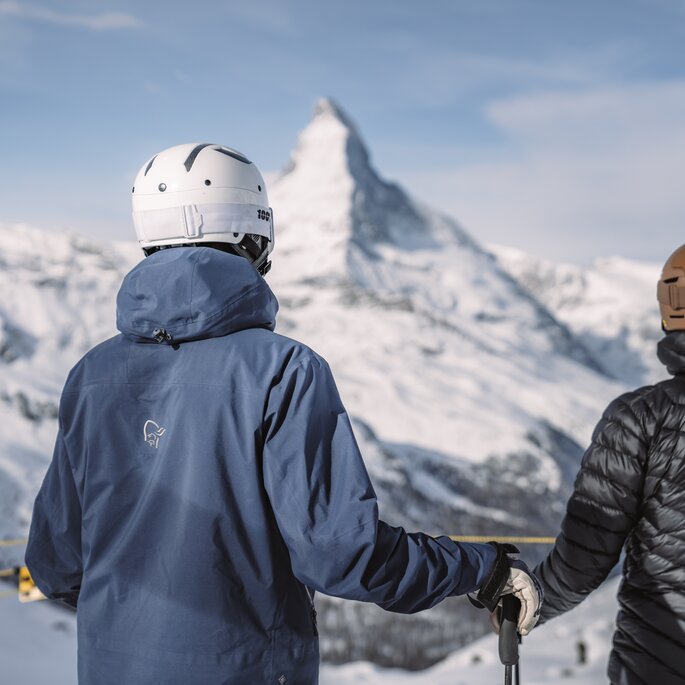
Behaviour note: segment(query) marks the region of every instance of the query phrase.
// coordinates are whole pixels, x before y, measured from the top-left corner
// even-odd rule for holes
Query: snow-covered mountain
[[[589,266],[557,263],[537,258],[511,247],[492,246],[491,249],[503,267],[517,279],[523,287],[553,312],[556,318],[566,324],[607,372],[631,385],[647,384],[663,378],[666,372],[656,357],[656,344],[662,335],[659,325],[659,312],[656,297],[656,285],[662,265],[617,257],[598,259]]]
[[[276,330],[306,342],[330,361],[380,498],[382,515],[391,522],[436,533],[500,535],[556,533],[565,498],[592,427],[609,399],[626,389],[624,377],[614,373],[583,330],[552,313],[556,304],[510,274],[495,257],[449,217],[436,213],[378,175],[357,129],[336,104],[323,99],[298,141],[288,166],[269,188],[277,233],[274,267],[268,278],[282,305]],[[141,256],[134,244],[98,244],[78,236],[8,225],[0,227],[7,239],[0,264],[0,398],[0,537],[21,537],[27,532],[31,503],[50,458],[59,391],[69,369],[91,345],[114,333],[114,300],[121,277]],[[484,629],[457,601],[416,617],[395,617],[372,607],[322,600],[323,653],[335,660],[360,658],[413,667],[431,664]],[[21,551],[0,547],[0,565],[19,562]]]
[[[300,135],[290,163],[270,192],[279,234],[270,280],[283,305],[279,323],[282,330],[312,345],[330,361],[357,426],[369,466],[389,514],[405,523],[454,532],[542,532],[540,522],[549,519],[549,508],[575,470],[579,449],[606,400],[621,388],[601,371],[602,367],[579,340],[499,265],[496,260],[452,219],[432,211],[377,174],[356,128],[334,103],[325,100],[318,104],[313,120]]]

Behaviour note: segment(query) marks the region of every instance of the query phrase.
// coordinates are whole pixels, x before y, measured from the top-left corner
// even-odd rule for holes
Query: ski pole
[[[517,628],[518,618],[520,610],[520,601],[513,595],[509,594],[502,597],[502,607],[500,611],[499,652],[500,661],[505,667],[505,685],[513,685],[512,678],[514,671],[516,672],[516,685],[518,685],[518,669],[519,657],[518,650],[519,638]]]

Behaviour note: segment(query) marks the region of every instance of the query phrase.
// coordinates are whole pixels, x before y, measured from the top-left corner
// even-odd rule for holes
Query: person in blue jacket
[[[534,580],[507,547],[494,544],[466,544],[390,526],[379,519],[376,497],[328,364],[307,346],[273,332],[278,304],[264,277],[273,243],[273,220],[263,179],[254,164],[234,150],[216,145],[179,145],[151,158],[138,173],[133,190],[134,224],[146,258],[125,277],[117,299],[118,334],[89,351],[70,372],[60,401],[58,434],[53,459],[36,500],[25,561],[37,585],[47,597],[78,607],[78,679],[81,685],[311,685],[318,682],[319,659],[314,592],[373,603],[394,612],[420,612],[453,595],[477,592],[480,602],[493,609],[503,593],[514,592],[524,602],[518,625],[524,634],[535,624],[541,599]]]

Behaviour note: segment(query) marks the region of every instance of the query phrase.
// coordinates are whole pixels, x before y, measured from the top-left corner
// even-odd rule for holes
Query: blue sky
[[[431,204],[455,215],[480,241],[511,244],[543,256],[582,262],[612,254],[659,260],[685,239],[685,60],[685,3],[674,0],[569,1],[529,0],[326,2],[297,1],[187,2],[72,0],[40,1],[0,0],[0,64],[1,222],[25,221],[47,227],[71,227],[97,237],[130,238],[129,192],[133,174],[148,156],[179,141],[212,140],[244,150],[265,172],[280,169],[319,96],[332,95],[358,123],[380,171]]]

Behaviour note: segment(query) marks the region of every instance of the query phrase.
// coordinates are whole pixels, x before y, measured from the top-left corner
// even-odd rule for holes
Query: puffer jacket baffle
[[[658,344],[658,355],[673,378],[623,395],[609,406],[594,432],[592,442],[584,457],[562,526],[562,532],[549,556],[535,571],[545,590],[545,601],[541,615],[542,621],[555,617],[579,603],[606,578],[625,547],[623,575],[618,597],[620,606],[609,665],[609,678],[614,685],[685,685],[685,330],[667,334]]]

